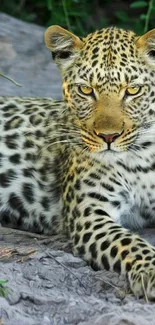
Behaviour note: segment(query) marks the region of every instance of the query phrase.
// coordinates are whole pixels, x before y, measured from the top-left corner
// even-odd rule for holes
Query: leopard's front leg
[[[107,270],[112,270],[120,273],[124,273],[127,275],[131,289],[136,296],[144,296],[144,290],[149,300],[155,299],[155,250],[149,243],[142,239],[137,235],[130,232],[113,221],[103,208],[100,208],[94,204],[87,205],[84,201],[77,206],[74,206],[70,215],[70,229],[73,246],[73,251],[76,255],[79,254],[96,269],[100,269],[104,268]]]

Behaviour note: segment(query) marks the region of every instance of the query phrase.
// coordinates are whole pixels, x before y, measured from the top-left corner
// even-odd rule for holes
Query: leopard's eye
[[[93,93],[93,88],[85,86],[79,86],[79,88],[78,88],[81,93],[85,95],[92,95]]]
[[[142,87],[128,87],[126,90],[126,94],[129,95],[136,95],[140,92],[141,88]]]

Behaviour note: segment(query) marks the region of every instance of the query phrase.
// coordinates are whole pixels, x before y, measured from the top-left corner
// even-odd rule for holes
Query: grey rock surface
[[[6,298],[0,297],[0,319],[3,325],[105,325],[155,325],[155,311],[154,304],[147,304],[143,298],[139,300],[128,293],[128,289],[125,278],[111,272],[103,271],[94,272],[81,258],[75,257],[71,254],[71,249],[68,241],[62,236],[47,237],[43,236],[1,227],[0,232],[0,279],[8,279]],[[144,231],[145,238],[152,238],[151,242],[155,244],[155,238],[153,230]]]
[[[104,325],[155,325],[155,311],[154,304],[147,304],[144,299],[139,300],[128,293],[128,288],[124,277],[111,272],[103,271],[94,272],[81,258],[75,257],[71,254],[71,249],[69,244],[65,237],[59,236],[47,237],[43,236],[1,227],[0,232],[0,279],[8,279],[6,298],[0,297],[0,316],[1,324],[6,325]],[[152,243],[155,243],[154,230],[148,230],[148,232],[144,231],[146,238],[152,237]]]
[[[95,272],[81,259],[72,255],[70,246],[67,240],[62,235],[50,237],[41,236],[20,231],[0,227],[0,280],[8,280],[6,297],[0,297],[0,325],[155,325],[155,305],[146,303],[144,299],[139,300],[129,294],[125,278],[116,274],[104,271]],[[23,85],[23,88],[18,88],[10,82],[0,77],[0,95],[39,96],[58,98],[61,96],[60,86],[61,82],[55,65],[52,63],[50,54],[43,44],[43,28],[31,24],[27,24],[0,13],[0,72],[3,72]],[[141,234],[155,246],[155,229],[141,230]]]
[[[58,70],[56,66],[52,61],[52,57],[50,51],[45,47],[44,40],[44,28],[31,24],[26,23],[8,16],[0,12],[0,72],[12,78],[17,82],[23,86],[19,88],[9,81],[1,77],[0,78],[0,95],[15,96],[13,95],[32,97],[52,97],[55,99],[61,99],[61,78]]]

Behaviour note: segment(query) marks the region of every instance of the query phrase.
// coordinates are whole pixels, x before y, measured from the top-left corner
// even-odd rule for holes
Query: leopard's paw
[[[155,301],[155,269],[154,269],[151,267],[143,267],[139,270],[136,270],[136,268],[131,269],[131,270],[128,274],[129,284],[130,282],[130,287],[132,291],[135,295],[136,296],[140,297],[144,296],[147,302],[150,301]]]

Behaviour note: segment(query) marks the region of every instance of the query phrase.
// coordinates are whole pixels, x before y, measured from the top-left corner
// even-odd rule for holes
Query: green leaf
[[[129,20],[128,14],[124,11],[118,10],[120,11],[116,11],[115,15],[120,21],[125,22]]]
[[[3,297],[5,297],[5,293],[3,289],[1,287],[0,290],[0,295]]]
[[[85,31],[85,30],[82,24],[81,19],[78,19],[76,16],[76,23],[81,37],[82,36],[86,34]],[[76,34],[76,29],[75,32]]]
[[[0,280],[0,285],[2,285],[8,283],[8,280]]]
[[[100,20],[101,29],[102,28],[104,28],[108,26],[109,25],[110,25],[109,21],[109,17],[103,16],[102,17]]]
[[[7,293],[8,290],[7,289],[5,286],[2,286],[8,282],[8,280],[0,280],[0,296],[5,297]]]
[[[87,14],[85,12],[81,12],[71,11],[69,13],[70,17],[71,15],[75,17],[87,17]]]
[[[147,5],[149,4],[145,1],[136,1],[130,4],[130,8],[141,8],[149,6]]]
[[[51,11],[53,6],[52,5],[52,0],[47,0],[47,7],[49,11]]]
[[[141,14],[140,17],[141,20],[145,20],[146,18],[146,14]]]

